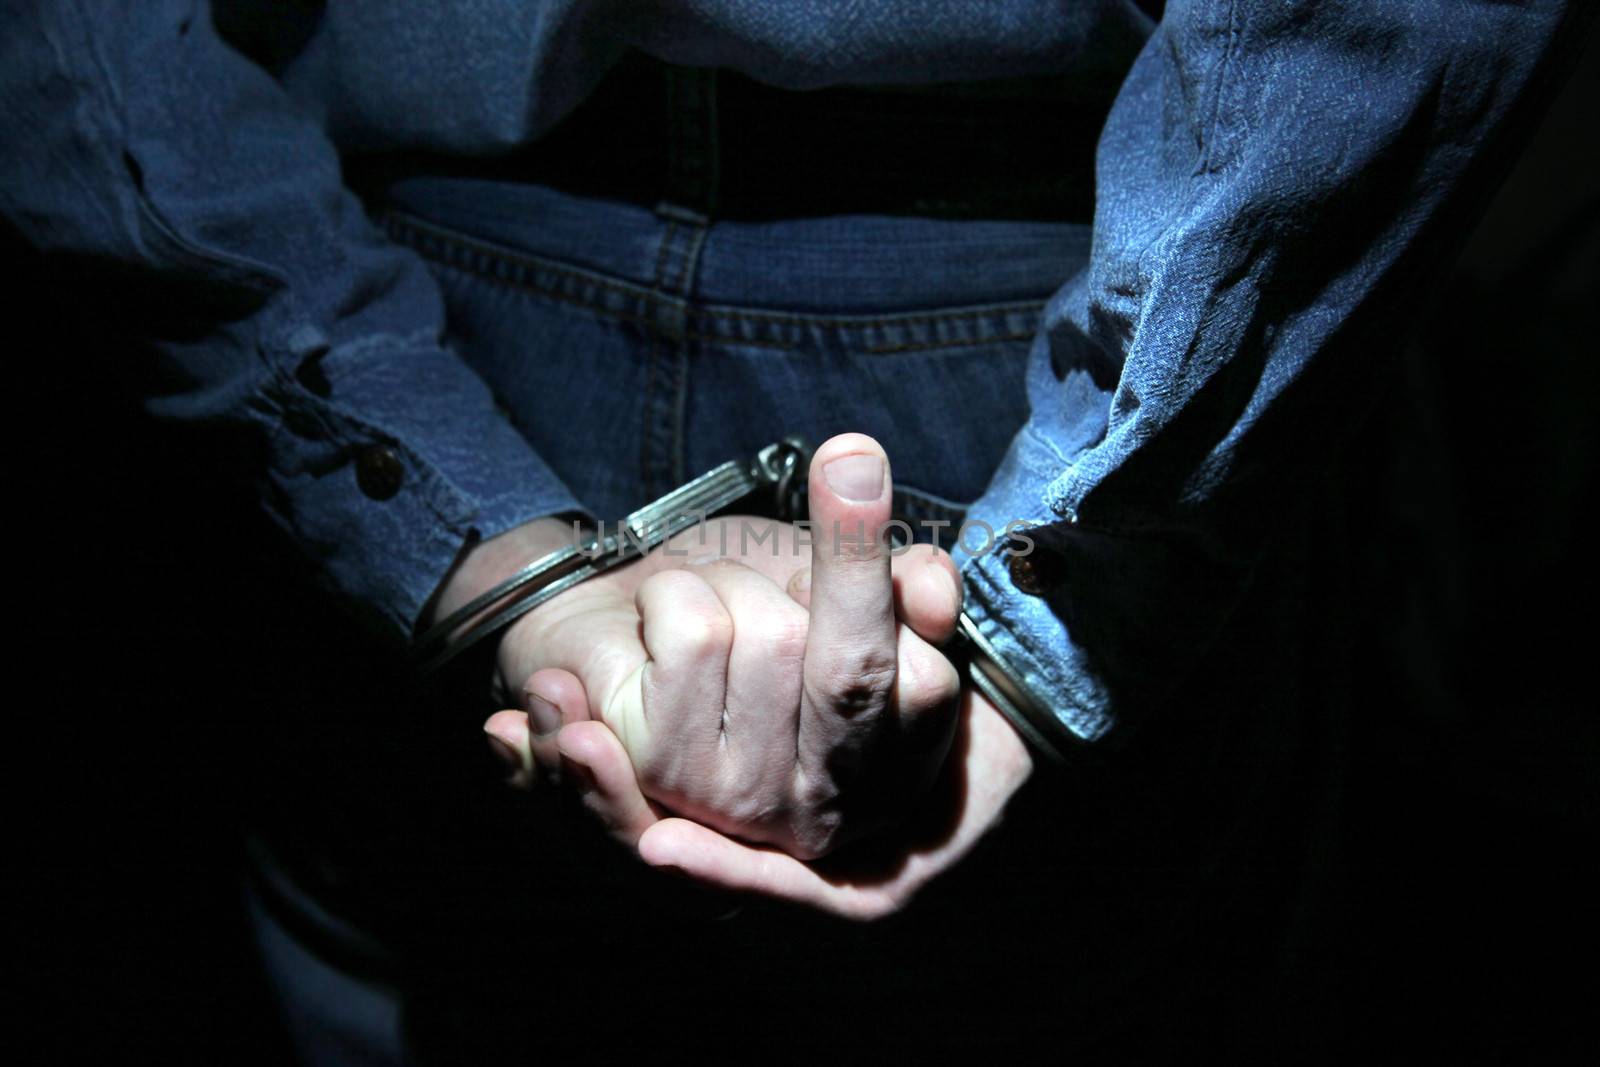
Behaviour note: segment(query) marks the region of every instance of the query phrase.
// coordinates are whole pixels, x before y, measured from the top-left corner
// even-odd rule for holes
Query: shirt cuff
[[[403,639],[411,638],[422,611],[465,545],[543,516],[584,512],[572,494],[496,407],[487,387],[447,349],[415,339],[380,336],[330,350],[318,330],[302,327],[286,343],[293,351],[268,354],[269,375],[248,406],[267,438],[266,509],[305,550],[338,591]]]
[[[966,612],[988,642],[1040,703],[1051,709],[1063,732],[1063,742],[1094,742],[1105,736],[1115,725],[1105,685],[1092,672],[1083,651],[1046,599],[1020,590],[1011,575],[1012,553],[1006,532],[1009,527],[1058,525],[1061,520],[1043,506],[1043,489],[1069,462],[1030,426],[1019,432],[986,493],[969,509],[963,534],[952,554],[965,582]],[[1035,540],[1031,552],[1049,551]]]

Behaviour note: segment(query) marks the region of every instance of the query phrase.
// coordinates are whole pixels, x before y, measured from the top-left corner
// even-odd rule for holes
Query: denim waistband
[[[1080,78],[1059,77],[908,87],[845,87],[799,92],[774,88],[730,71],[680,67],[633,53],[614,68],[584,103],[539,141],[500,158],[470,160],[406,154],[350,160],[350,172],[358,185],[384,184],[398,175],[428,174],[539,185],[649,207],[667,201],[711,219],[762,220],[861,214],[967,219],[1091,221],[1093,207],[1093,165],[1096,141],[1111,101],[1086,90]]]
[[[580,196],[539,185],[418,176],[392,185],[376,207],[408,243],[437,259],[509,281],[534,273],[551,275],[551,282],[610,289],[618,301],[691,299],[698,306],[769,310],[817,316],[872,316],[957,307],[1040,303],[1084,265],[1090,247],[1090,227],[1069,222],[965,221],[889,216],[836,216],[760,222],[710,220],[671,208],[652,210],[624,202]]]

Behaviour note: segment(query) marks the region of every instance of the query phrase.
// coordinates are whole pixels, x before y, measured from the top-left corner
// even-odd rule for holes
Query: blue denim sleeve
[[[319,127],[296,111],[273,78],[218,39],[205,2],[166,0],[114,5],[6,0],[0,67],[0,213],[40,249],[59,258],[83,284],[84,313],[97,314],[92,292],[108,268],[146,294],[141,331],[162,357],[170,390],[150,402],[163,415],[239,428],[261,445],[263,502],[343,594],[402,634],[409,634],[429,597],[469,537],[489,537],[535,517],[579,509],[571,495],[496,407],[487,387],[443,342],[444,313],[438,289],[417,257],[384,241],[342,185],[338,157]],[[359,477],[377,449],[381,479]]]
[[[1027,564],[1010,559],[1003,542],[957,554],[970,588],[969,610],[988,639],[1057,711],[1066,743],[1124,732],[1181,679],[1238,598],[1253,558],[1382,377],[1403,311],[1459,231],[1495,167],[1486,146],[1522,125],[1509,120],[1587,18],[1556,2],[1493,4],[1424,0],[1361,0],[1335,4],[1286,0],[1173,0],[1121,89],[1099,145],[1094,243],[1090,264],[1050,302],[1031,356],[1028,421],[971,516],[999,528],[1016,519],[1039,524]]]

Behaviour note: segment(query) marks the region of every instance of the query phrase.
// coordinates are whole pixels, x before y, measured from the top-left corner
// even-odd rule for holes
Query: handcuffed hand
[[[952,634],[960,605],[959,583],[948,555],[921,548],[893,557],[879,536],[889,518],[891,481],[887,458],[873,439],[846,434],[826,442],[813,457],[810,480],[812,535],[808,552],[796,527],[754,519],[722,519],[680,536],[642,560],[590,580],[535,610],[509,630],[500,648],[500,674],[533,722],[526,747],[535,764],[554,771],[566,750],[618,743],[633,771],[639,793],[634,815],[666,810],[742,840],[770,844],[801,860],[821,857],[842,843],[902,821],[932,784],[951,742],[960,687],[956,670],[934,645]],[[612,740],[585,729],[555,731],[588,721],[610,733]],[[605,818],[629,825],[632,817],[609,811]]]

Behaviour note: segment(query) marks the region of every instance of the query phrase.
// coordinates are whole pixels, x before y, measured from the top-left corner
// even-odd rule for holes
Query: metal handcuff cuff
[[[610,534],[594,534],[536,560],[426,630],[416,641],[414,654],[424,674],[434,672],[471,647],[569,589],[612,568],[640,558],[675,535],[737,505],[762,512],[779,521],[792,522],[802,517],[811,451],[801,438],[790,436],[760,449],[749,462],[727,461],[628,515]],[[1051,738],[1062,731],[1057,719],[1001,657],[965,610],[959,617],[955,641],[944,650],[1034,749],[1055,761],[1064,760],[1063,751]],[[461,629],[485,611],[487,616]]]

